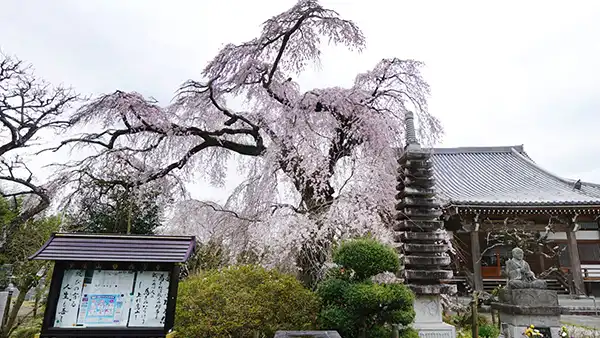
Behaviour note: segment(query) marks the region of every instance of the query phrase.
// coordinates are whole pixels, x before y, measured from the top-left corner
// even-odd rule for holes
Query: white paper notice
[[[113,271],[98,270],[94,271],[91,283],[84,285],[79,314],[78,324],[86,326],[126,326],[131,302],[131,295],[135,273],[131,271],[123,271],[117,270]]]
[[[77,317],[83,286],[85,270],[65,270],[64,273],[56,311],[54,327],[75,327],[77,323]]]
[[[129,327],[165,327],[166,307],[168,299],[168,294],[170,282],[170,276],[169,272],[163,271],[145,271],[143,272],[138,272],[134,290],[134,294],[129,323]]]

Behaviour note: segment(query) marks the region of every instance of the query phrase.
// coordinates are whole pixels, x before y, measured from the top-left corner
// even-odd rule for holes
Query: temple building
[[[504,260],[509,258],[511,247],[499,241],[494,235],[511,228],[515,237],[524,232],[537,232],[552,243],[550,251],[546,252],[543,246],[526,254],[526,259],[536,275],[547,280],[549,287],[564,293],[583,294],[598,293],[600,289],[600,185],[559,177],[540,167],[527,154],[522,146],[495,147],[433,148],[431,157],[435,182],[434,188],[442,208],[446,229],[452,234],[454,282],[465,292],[476,290],[490,290],[505,282],[507,278],[503,274]]]

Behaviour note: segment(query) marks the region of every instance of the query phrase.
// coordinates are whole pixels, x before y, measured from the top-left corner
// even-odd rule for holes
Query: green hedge
[[[191,276],[180,284],[177,305],[176,331],[179,337],[211,337],[215,338],[226,337],[253,337],[256,332],[272,337],[277,330],[300,330],[313,328],[319,311],[318,297],[311,291],[304,288],[294,276],[252,265],[242,265],[204,272]]]

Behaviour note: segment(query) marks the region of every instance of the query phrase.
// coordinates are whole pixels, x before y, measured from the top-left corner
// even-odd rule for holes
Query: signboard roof
[[[181,263],[186,261],[193,252],[195,245],[195,238],[191,236],[173,236],[139,235],[97,234],[56,233],[47,241],[41,249],[29,258],[35,260],[117,262],[117,261],[136,262],[148,262]]]

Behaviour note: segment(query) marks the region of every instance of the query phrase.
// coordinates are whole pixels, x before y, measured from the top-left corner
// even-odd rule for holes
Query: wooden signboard
[[[156,236],[88,235],[55,235],[32,259],[46,259],[51,254],[56,260],[49,291],[45,314],[40,338],[61,337],[95,337],[99,338],[118,337],[165,337],[171,332],[174,325],[175,306],[180,269],[178,264],[187,260],[193,249],[194,239],[190,237],[181,238]],[[59,248],[67,247],[66,243],[77,242],[81,250],[89,250],[84,254],[71,249],[60,255],[55,254]],[[98,245],[86,244],[91,241]],[[112,257],[120,260],[110,261]]]

